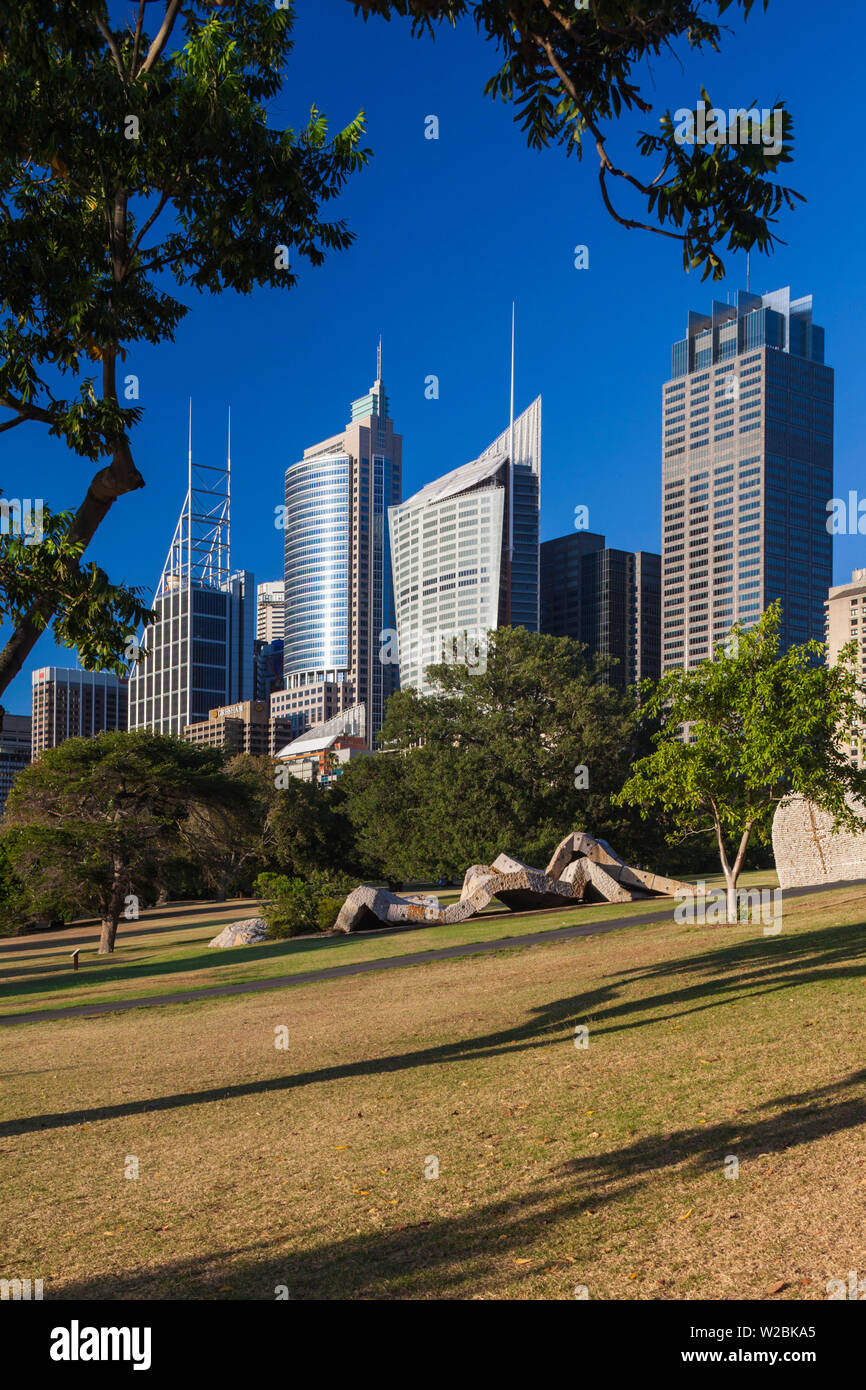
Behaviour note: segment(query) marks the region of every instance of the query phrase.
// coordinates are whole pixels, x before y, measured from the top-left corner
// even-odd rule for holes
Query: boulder
[[[240,920],[227,926],[214,938],[209,943],[209,947],[224,948],[256,944],[264,940],[267,932],[267,923],[263,918],[257,917]]]

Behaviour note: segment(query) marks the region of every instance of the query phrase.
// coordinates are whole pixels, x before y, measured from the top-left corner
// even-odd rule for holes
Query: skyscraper
[[[253,646],[255,637],[255,580],[249,571],[230,571],[230,454],[224,467],[193,464],[190,435],[187,493],[153,602],[157,620],[144,631],[141,643],[148,655],[130,667],[129,727],[181,734],[186,725],[207,718],[211,709],[250,700],[254,690]]]
[[[603,535],[583,530],[576,530],[567,535],[543,542],[540,547],[540,595],[542,632],[558,636],[567,636],[577,641],[583,641],[583,614],[582,593],[583,557],[591,552],[605,549],[605,539]]]
[[[285,586],[283,580],[259,583],[257,587],[257,602],[256,639],[268,644],[284,637],[285,625]]]
[[[833,371],[824,364],[824,330],[812,322],[812,296],[792,301],[788,288],[762,295],[738,291],[734,305],[714,303],[710,314],[689,313],[687,336],[673,345],[671,378],[663,387],[663,536],[663,669],[694,665],[708,657],[736,619],[750,624],[777,597],[783,601],[783,645],[824,636],[824,604],[831,580],[832,544],[826,525],[826,504],[833,494]]]
[[[343,431],[305,450],[303,458],[289,467],[285,475],[285,602],[284,691],[272,695],[272,713],[293,719],[298,733],[359,702],[367,706],[366,736],[373,747],[387,700],[397,685],[397,667],[379,659],[383,632],[393,628],[394,620],[387,508],[400,500],[402,481],[402,440],[393,427],[382,377],[380,345],[377,363],[377,377],[369,393],[351,404],[351,419]]]
[[[91,672],[70,668],[44,667],[32,671],[32,756],[35,761],[44,749],[53,747],[69,738],[80,737],[90,738],[103,731],[126,730],[128,725],[128,685],[126,680],[108,672]]]
[[[31,717],[0,713],[0,816],[2,816],[8,794],[18,773],[31,762]]]
[[[539,630],[539,516],[541,445],[541,401],[540,397],[476,459],[444,475],[389,511],[401,685],[428,691],[425,668],[449,655],[456,640],[458,653],[473,663],[478,652],[461,652],[463,640],[482,644],[488,630],[507,625],[521,625],[534,632]]]
[[[586,645],[590,654],[616,659],[605,679],[621,689],[636,684],[645,678],[658,679],[660,672],[661,556],[648,552],[630,552],[605,547],[605,536],[579,531],[541,544],[542,631],[558,636],[568,636]]]

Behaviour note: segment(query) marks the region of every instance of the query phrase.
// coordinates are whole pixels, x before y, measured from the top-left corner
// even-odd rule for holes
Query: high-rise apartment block
[[[824,364],[824,330],[813,322],[811,296],[791,301],[789,288],[762,295],[739,291],[733,304],[713,303],[710,314],[690,313],[686,337],[673,345],[671,378],[663,387],[663,536],[662,669],[694,666],[710,656],[735,621],[751,624],[774,599],[782,599],[782,645],[823,638],[824,604],[831,579],[832,553],[825,506],[833,494],[833,371]]]
[[[146,629],[141,644],[147,654],[130,668],[130,729],[145,728],[180,734],[188,724],[207,719],[211,709],[250,700],[254,692],[254,646],[256,623],[255,577],[249,571],[230,571],[230,460],[224,468],[193,464],[190,448],[188,490],[154,599],[155,622]]]
[[[542,631],[558,636],[567,636],[586,645],[590,654],[614,658],[605,679],[621,689],[635,685],[645,678],[659,679],[660,671],[661,603],[661,556],[648,552],[635,553],[606,547],[605,537],[595,533],[579,531],[541,544]]]
[[[264,643],[269,644],[284,637],[285,629],[285,585],[283,580],[260,583],[257,587],[256,639]]]
[[[0,717],[0,816],[2,816],[8,794],[18,773],[31,762],[31,716],[12,715],[4,712]]]
[[[853,570],[851,582],[830,588],[826,604],[826,619],[825,638],[827,646],[826,658],[829,665],[836,664],[841,648],[852,641],[856,644],[855,667],[858,681],[862,684],[866,678],[866,569]],[[861,771],[866,765],[866,712],[863,721],[850,731],[843,742],[852,760]]]
[[[306,450],[302,459],[288,467],[285,477],[285,587],[284,690],[272,695],[272,712],[291,718],[298,733],[360,702],[367,707],[366,734],[371,747],[382,721],[385,703],[397,685],[397,665],[381,660],[383,634],[395,627],[387,509],[400,500],[402,480],[402,440],[394,431],[381,374],[381,348],[376,381],[368,394],[351,404],[351,421],[342,432]]]
[[[111,673],[52,667],[37,668],[32,674],[32,756],[35,761],[44,749],[53,747],[69,738],[80,737],[90,738],[103,731],[126,731],[128,724],[128,681]]]
[[[426,667],[455,655],[471,664],[478,660],[488,631],[504,625],[523,626],[532,631],[539,631],[539,508],[541,452],[541,401],[540,397],[477,458],[427,485],[407,501],[391,507],[389,514],[401,685],[427,691]]]

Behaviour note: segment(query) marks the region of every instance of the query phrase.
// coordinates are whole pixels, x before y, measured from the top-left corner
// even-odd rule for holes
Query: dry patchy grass
[[[283,1284],[294,1298],[572,1298],[579,1284],[594,1298],[725,1298],[770,1296],[793,1299],[824,1298],[826,1281],[866,1267],[862,1213],[866,1190],[866,1079],[862,1051],[866,927],[862,896],[849,889],[790,904],[781,937],[764,938],[751,926],[696,931],[669,923],[486,956],[205,1003],[15,1028],[4,1033],[0,1154],[4,1199],[2,1274],[44,1278],[47,1297],[272,1299]],[[579,1022],[590,1027],[588,1050],[574,1047]],[[289,1029],[289,1050],[275,1048],[275,1027]],[[128,1155],[139,1160],[139,1178],[123,1177]],[[739,1159],[739,1178],[725,1179],[725,1161]],[[428,1181],[424,1165],[435,1155],[440,1176]]]

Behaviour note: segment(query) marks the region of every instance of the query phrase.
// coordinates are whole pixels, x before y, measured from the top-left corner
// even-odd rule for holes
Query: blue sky
[[[530,152],[507,107],[480,94],[497,56],[470,26],[413,42],[403,21],[358,21],[348,0],[298,0],[295,49],[272,121],[299,126],[314,101],[337,128],[364,109],[374,159],[340,199],[339,209],[357,235],[351,250],[331,256],[321,269],[302,267],[297,290],[215,298],[195,296],[174,344],[137,350],[125,368],[139,375],[144,419],[134,438],[134,453],[148,487],[119,501],[87,553],[116,579],[153,589],[185,494],[187,399],[193,399],[193,453],[201,463],[224,458],[227,408],[233,408],[233,562],[262,580],[281,577],[281,534],[272,525],[285,469],[307,446],[343,428],[351,399],[366,393],[375,375],[376,341],[383,333],[385,382],[404,445],[404,495],[479,453],[507,424],[511,300],[517,304],[517,405],[521,410],[539,392],[543,397],[542,539],[569,532],[575,505],[588,504],[591,527],[622,548],[660,549],[660,389],[669,372],[670,343],[684,334],[686,314],[745,285],[745,257],[727,258],[728,279],[715,284],[684,273],[678,243],[613,224],[600,203],[594,149],[580,163],[558,151]],[[864,192],[856,179],[852,117],[861,95],[866,14],[850,5],[841,46],[838,26],[820,23],[807,0],[773,0],[745,24],[734,13],[721,54],[687,52],[654,63],[642,86],[655,111],[632,125],[654,130],[661,111],[695,103],[702,81],[718,107],[787,102],[795,118],[796,156],[783,178],[809,199],[780,220],[781,246],[772,258],[752,256],[751,288],[760,292],[790,284],[793,295],[814,294],[816,319],[827,331],[827,361],[836,368],[836,495],[861,490],[866,408],[861,366]],[[90,469],[34,423],[2,436],[2,489],[7,496],[44,496],[57,510],[78,504]],[[29,713],[31,667],[77,662],[45,636],[3,700],[11,712]],[[841,537],[835,541],[835,582],[866,561],[866,537]],[[611,157],[629,168],[638,162],[630,130],[610,130]],[[424,139],[425,116],[439,116],[440,140]],[[574,246],[589,247],[589,270],[574,269]],[[439,376],[440,399],[425,400],[425,378]],[[617,190],[619,208],[636,210]]]

